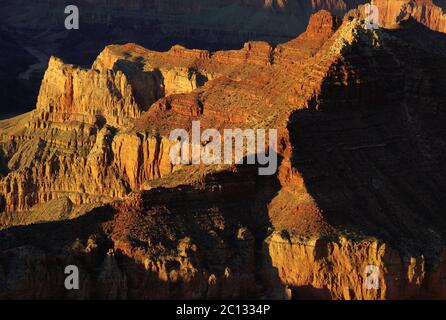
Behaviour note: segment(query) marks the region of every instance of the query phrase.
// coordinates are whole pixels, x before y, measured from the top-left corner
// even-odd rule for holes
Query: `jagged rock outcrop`
[[[445,286],[444,281],[440,280],[444,273],[444,253],[440,253],[434,266],[430,266],[423,255],[407,257],[377,240],[370,240],[350,239],[342,237],[337,239],[325,238],[304,239],[285,237],[278,232],[270,236],[266,241],[266,255],[270,257],[272,266],[277,268],[278,276],[291,290],[291,298],[296,299],[343,299],[347,300],[410,299],[415,297],[429,299],[445,299]],[[377,280],[378,289],[372,290],[365,285],[368,275],[367,266],[374,266],[378,267]]]
[[[1,195],[4,200],[4,210],[8,212],[26,210],[37,204],[41,204],[61,196],[68,196],[71,201],[77,205],[95,202],[103,203],[115,199],[122,198],[132,190],[139,190],[147,179],[158,178],[171,172],[172,167],[168,156],[171,142],[165,138],[160,138],[149,133],[114,133],[114,128],[106,126],[101,129],[85,123],[60,123],[44,122],[44,128],[36,127],[36,122],[41,124],[41,119],[37,117],[37,120],[26,123],[29,127],[24,127],[19,133],[3,132],[2,147],[11,152],[6,169],[11,171],[0,182]],[[25,138],[20,142],[21,135]]]
[[[229,49],[238,49],[247,41],[266,41],[274,45],[286,42],[296,37],[304,31],[312,14],[322,9],[326,9],[341,18],[346,12],[370,1],[366,0],[320,0],[316,1],[300,0],[287,1],[241,0],[189,0],[183,3],[172,0],[161,1],[157,0],[117,1],[97,1],[94,6],[87,0],[78,0],[74,4],[80,8],[81,29],[74,31],[64,29],[64,11],[66,4],[56,0],[40,0],[32,2],[2,0],[0,3],[5,12],[4,26],[1,31],[6,44],[3,51],[15,53],[11,55],[5,54],[0,61],[5,70],[0,72],[0,79],[3,88],[8,87],[7,92],[15,92],[14,96],[7,94],[2,95],[6,110],[14,115],[19,111],[29,111],[35,103],[36,93],[50,56],[57,56],[68,62],[84,66],[89,65],[103,47],[112,43],[136,42],[151,49],[164,51],[176,44],[212,50]],[[380,9],[382,25],[386,27],[394,25],[396,21],[406,18],[410,15],[433,30],[444,32],[445,25],[443,0],[376,0]],[[21,98],[20,92],[28,93]],[[11,64],[21,66],[11,68]]]
[[[89,69],[77,69],[53,58],[43,84],[36,111],[0,123],[0,203],[2,207],[0,253],[0,283],[5,283],[1,298],[132,298],[149,299],[172,298],[283,298],[365,299],[444,298],[446,230],[444,193],[446,189],[444,111],[446,75],[445,36],[412,19],[404,20],[394,29],[367,30],[357,11],[340,20],[324,10],[313,16],[305,34],[274,48],[264,42],[249,42],[240,50],[221,51],[191,50],[177,46],[166,52],[150,51],[134,44],[108,46]],[[181,127],[190,133],[192,120],[200,120],[202,128],[251,128],[278,129],[278,171],[274,176],[260,177],[254,165],[197,165],[173,167],[168,156],[172,143],[168,138],[170,131]],[[62,291],[63,267],[73,263],[83,269],[80,292]],[[372,264],[380,270],[378,290],[365,288],[365,267]],[[31,265],[39,264],[39,276],[32,274]]]
[[[126,119],[134,119],[140,117],[142,110],[137,104],[129,82],[125,74],[119,71],[115,72],[108,70],[98,71],[77,69],[70,65],[66,65],[59,59],[51,58],[42,83],[37,104],[37,112],[41,120],[53,122],[76,121],[92,124],[109,124],[115,126],[123,125]]]
[[[434,49],[428,54],[420,47],[402,43],[400,37],[406,37],[408,29],[422,33],[421,37],[429,38],[432,33],[419,26],[402,24],[401,29],[390,32],[364,32],[354,20],[343,24],[336,33],[315,56],[320,66],[327,66],[312,98],[307,102],[308,111],[296,110],[288,125],[293,153],[290,164],[283,162],[284,173],[279,177],[284,187],[270,205],[270,215],[276,228],[295,231],[284,235],[275,234],[267,240],[267,253],[283,282],[287,284],[295,298],[352,299],[444,298],[444,282],[431,283],[444,272],[443,218],[444,201],[431,194],[431,185],[430,180],[443,186],[444,171],[440,146],[445,136],[436,118],[442,114],[441,108],[425,102],[435,95],[435,101],[444,101],[444,94],[439,92],[446,78],[438,76],[434,70],[444,63],[444,56]],[[364,286],[365,266],[354,259],[380,267],[380,290],[366,290]],[[347,238],[334,239],[324,236],[302,239],[298,236],[309,232],[325,235],[347,232]],[[424,54],[441,62],[434,67],[422,62]],[[363,234],[376,235],[380,239],[388,239],[385,246],[372,239],[364,239]],[[425,130],[431,131],[431,142],[425,141]],[[436,80],[426,80],[433,71]],[[288,266],[301,266],[305,269],[300,271]],[[417,174],[425,183],[421,187]],[[337,271],[320,271],[326,268]]]

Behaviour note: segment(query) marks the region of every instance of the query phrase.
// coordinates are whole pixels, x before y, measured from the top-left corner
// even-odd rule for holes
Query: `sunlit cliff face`
[[[380,29],[367,29],[362,5],[342,18],[332,15],[362,4],[352,1],[196,1],[184,8],[175,1],[137,1],[98,1],[82,15],[82,6],[93,1],[80,1],[81,27],[55,39],[43,35],[40,44],[32,37],[30,53],[53,47],[70,56],[66,39],[78,39],[73,57],[94,51],[94,58],[82,67],[52,53],[45,69],[32,111],[0,121],[0,285],[0,299],[49,298],[108,299],[218,299],[241,298],[316,299],[394,299],[446,298],[446,226],[444,194],[446,190],[446,133],[443,127],[446,119],[446,41],[444,13],[430,1],[375,1],[380,11]],[[260,176],[257,164],[212,163],[171,163],[170,152],[177,142],[169,137],[178,128],[190,135],[195,123],[221,134],[225,129],[256,130],[277,130],[277,171],[271,176]],[[182,29],[186,39],[191,35],[218,42],[229,39],[242,41],[227,15],[232,9],[245,24],[239,28],[258,30],[257,23],[267,16],[272,22],[260,34],[285,17],[307,17],[302,32],[290,39],[279,29],[266,34],[277,42],[249,41],[234,50],[209,50],[175,45],[163,51],[146,48],[137,42],[139,24],[151,4],[156,8],[154,16],[171,11],[171,19],[155,30],[170,34]],[[106,24],[117,38],[137,40],[124,44],[109,43],[95,52],[96,42],[111,40],[106,37],[90,40],[89,32]],[[79,291],[64,291],[64,269],[69,264],[82,269]],[[376,270],[373,290],[367,286],[368,270]],[[189,10],[204,13],[188,21],[183,13]],[[106,3],[116,8],[100,14],[95,9]],[[140,39],[162,39],[159,32],[152,31]],[[41,10],[57,3],[40,1],[34,10]],[[13,14],[6,20],[25,29]],[[241,147],[242,159],[250,156],[248,147]],[[196,144],[204,149],[211,142],[205,139]],[[33,8],[28,2],[17,2],[29,11]],[[252,12],[263,13],[244,21]],[[135,21],[128,33],[128,20]],[[64,18],[54,15],[55,22]]]

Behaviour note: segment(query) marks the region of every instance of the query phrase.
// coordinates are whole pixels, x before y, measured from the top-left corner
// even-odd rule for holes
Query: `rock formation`
[[[350,10],[369,2],[369,0],[294,0],[290,1],[254,0],[190,0],[181,2],[170,0],[95,1],[93,6],[90,0],[77,0],[70,3],[78,6],[80,13],[80,30],[66,30],[64,26],[66,15],[64,11],[66,3],[55,0],[19,1],[1,0],[0,4],[5,13],[0,31],[3,38],[2,51],[7,52],[13,51],[15,55],[5,54],[0,58],[0,83],[2,88],[9,88],[0,94],[0,99],[5,102],[4,110],[16,114],[20,111],[30,111],[34,105],[41,80],[50,56],[56,56],[67,62],[85,66],[89,65],[101,49],[112,43],[136,42],[147,48],[164,51],[176,44],[215,51],[223,49],[238,49],[247,41],[266,41],[274,45],[286,42],[296,37],[305,30],[311,15],[321,9],[327,10],[341,18]],[[381,26],[394,26],[397,22],[410,16],[434,30],[444,32],[445,21],[443,0],[376,0],[380,13]]]
[[[400,21],[411,17],[433,30],[445,33],[446,31],[446,10],[444,1],[427,0],[409,1],[376,0],[375,2],[380,11],[380,21],[384,27],[390,27],[396,24]]]
[[[417,15],[388,24],[389,29],[366,30],[359,10],[351,12],[342,20],[324,10],[313,15],[305,33],[276,47],[261,41],[248,41],[241,50],[206,51],[175,46],[165,52],[151,51],[135,44],[107,46],[88,69],[74,66],[52,57],[42,83],[35,111],[0,122],[0,276],[0,297],[9,299],[26,298],[182,299],[189,298],[369,299],[442,298],[446,296],[445,270],[446,226],[444,193],[446,189],[445,154],[446,50],[446,36]],[[202,128],[278,129],[279,170],[274,176],[259,176],[255,165],[205,165],[173,166],[168,156],[173,144],[169,139],[170,131],[179,127],[190,131],[192,120],[200,120]],[[81,270],[81,289],[75,292],[63,290],[64,268],[73,263]],[[366,266],[379,267],[379,289],[366,288]],[[274,2],[273,10],[284,10],[289,2]]]

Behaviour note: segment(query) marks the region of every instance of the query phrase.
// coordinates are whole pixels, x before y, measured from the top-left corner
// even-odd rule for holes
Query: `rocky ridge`
[[[249,297],[351,299],[440,298],[445,296],[444,267],[444,176],[444,93],[446,57],[407,36],[412,28],[441,46],[445,43],[445,35],[423,28],[418,22],[401,23],[393,30],[366,31],[357,11],[341,21],[324,10],[313,16],[305,34],[275,48],[264,42],[249,42],[240,50],[212,52],[175,47],[161,54],[132,44],[106,47],[90,69],[80,69],[53,58],[43,80],[36,111],[0,122],[1,154],[2,234],[0,244],[1,296],[5,298],[220,298]],[[189,128],[192,120],[200,120],[204,127],[279,128],[280,167],[276,176],[259,178],[255,167],[231,166],[173,168],[167,158],[170,143],[166,137],[172,128]],[[75,294],[62,290],[63,267],[67,264],[81,265],[83,289]],[[364,288],[364,267],[372,263],[381,269],[379,291]],[[43,202],[63,213],[56,216]],[[36,264],[41,272],[31,272]],[[42,279],[52,279],[41,287]]]
[[[23,1],[1,0],[0,4],[6,15],[0,30],[5,43],[2,48],[6,53],[13,48],[14,55],[4,54],[0,60],[0,79],[1,87],[9,89],[0,92],[0,99],[5,102],[4,110],[11,114],[30,111],[34,105],[41,80],[50,56],[57,56],[68,62],[84,66],[88,66],[102,48],[111,43],[121,43],[136,42],[150,49],[164,51],[176,44],[214,51],[224,49],[239,49],[247,40],[266,41],[275,45],[289,41],[304,32],[312,14],[322,9],[327,10],[341,18],[350,10],[370,1],[364,0],[321,0],[317,1],[297,0],[290,1],[224,0],[191,0],[180,3],[172,0],[104,1],[96,1],[93,6],[90,0],[79,0],[68,3],[53,0]],[[402,19],[411,16],[431,29],[444,32],[444,0],[378,0],[374,2],[379,6],[382,27],[390,27]],[[65,15],[64,10],[69,3],[79,6],[82,27],[78,30],[66,30],[64,26]]]

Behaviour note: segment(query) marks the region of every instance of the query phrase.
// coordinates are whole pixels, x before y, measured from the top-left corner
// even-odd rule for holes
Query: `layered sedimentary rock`
[[[436,68],[443,70],[444,56],[438,56],[435,49],[428,55],[440,62],[436,66],[425,64],[421,47],[401,44],[401,37],[420,29],[418,25],[410,24],[388,33],[368,34],[346,22],[336,33],[340,36],[328,42],[331,53],[340,52],[334,60],[323,49],[316,54],[318,61],[332,61],[313,99],[309,100],[308,107],[312,112],[298,110],[292,115],[288,126],[294,154],[291,158],[291,167],[281,174],[286,186],[271,203],[270,215],[280,228],[298,231],[297,235],[306,234],[310,229],[328,235],[333,234],[332,227],[345,236],[338,238],[321,236],[302,239],[294,234],[274,235],[267,241],[272,263],[295,297],[360,299],[383,298],[391,299],[419,297],[442,298],[445,284],[440,278],[444,271],[443,218],[444,200],[427,189],[443,188],[444,170],[442,164],[441,145],[444,138],[444,131],[437,118],[444,114],[440,105],[445,97],[439,90],[444,84],[444,76],[437,76]],[[365,289],[366,264],[380,266],[380,290],[372,291]],[[372,239],[364,241],[364,235],[388,240],[386,244]],[[422,37],[429,38],[433,33],[424,30]],[[434,96],[437,102],[424,104]],[[287,266],[302,266],[301,271]],[[430,142],[425,141],[428,130],[430,136]],[[355,233],[358,238],[352,242],[352,237]],[[296,219],[290,219],[290,212]]]
[[[55,222],[57,226],[47,224],[25,227],[29,230],[19,234],[5,230],[4,234],[8,240],[2,244],[2,261],[9,261],[2,273],[0,297],[4,299],[19,298],[49,299],[56,298],[86,299],[90,298],[109,299],[175,299],[188,298],[201,299],[247,297],[257,297],[259,293],[254,278],[254,238],[247,229],[242,227],[234,217],[238,210],[249,210],[249,203],[233,201],[237,186],[244,184],[247,192],[253,193],[253,185],[242,171],[235,179],[224,173],[209,179],[206,188],[180,187],[166,191],[153,190],[131,198],[121,203],[93,210],[79,219],[68,222]],[[64,279],[58,275],[69,264],[79,265],[81,276],[81,289],[75,292],[61,290],[60,281]],[[33,272],[28,268],[35,263],[39,264],[38,273]],[[202,208],[191,207],[191,203],[203,203]],[[39,285],[44,278],[50,279],[43,288]],[[41,239],[41,233],[47,233],[46,239]],[[30,241],[28,236],[33,234],[37,236]],[[89,271],[93,269],[99,271],[94,275]],[[182,194],[179,199],[178,192]]]
[[[367,1],[361,0],[347,0],[335,1],[331,0],[313,1],[298,0],[294,1],[232,0],[192,0],[182,3],[172,0],[161,1],[151,0],[128,1],[124,3],[120,1],[97,1],[93,6],[89,1],[79,0],[69,3],[79,7],[81,14],[81,24],[90,30],[96,28],[100,35],[99,40],[103,43],[102,37],[104,32],[108,32],[107,37],[114,40],[135,39],[138,35],[146,45],[156,45],[164,47],[170,44],[176,39],[185,44],[201,43],[207,46],[214,46],[218,48],[235,46],[248,40],[267,40],[274,42],[289,39],[304,31],[308,22],[309,17],[315,12],[324,9],[341,16],[351,9]],[[64,9],[67,4],[52,0],[42,0],[36,2],[31,6],[27,1],[18,1],[14,3],[2,3],[9,14],[6,23],[18,27],[24,27],[20,17],[25,16],[29,17],[27,28],[31,26],[39,31],[48,27],[54,28],[60,24],[62,29],[65,18]],[[151,36],[142,36],[149,31]]]
[[[8,74],[0,77],[2,85],[17,93],[26,92],[26,96],[2,94],[2,99],[8,112],[29,111],[35,103],[35,95],[50,56],[57,56],[68,62],[84,66],[89,65],[103,47],[112,43],[136,42],[146,47],[156,50],[167,50],[175,44],[212,50],[240,48],[245,41],[266,41],[275,45],[291,40],[304,31],[311,15],[321,9],[325,9],[341,18],[346,12],[370,1],[364,0],[320,0],[316,1],[298,0],[289,1],[225,0],[190,0],[179,3],[173,0],[160,1],[150,0],[126,1],[97,1],[93,4],[87,0],[80,0],[69,3],[52,0],[41,0],[32,2],[3,0],[0,4],[6,14],[1,31],[4,40],[8,42],[14,50],[14,56],[4,55],[0,61],[0,67],[8,69]],[[442,0],[377,0],[381,25],[386,27],[395,25],[400,20],[411,16],[431,29],[444,32],[445,28],[444,4]],[[80,30],[66,30],[64,23],[67,16],[64,12],[66,5],[77,5],[80,11]],[[18,60],[22,65],[17,68],[9,68]],[[2,49],[10,50],[7,45]]]
[[[374,1],[379,9],[379,20],[382,25],[386,27],[390,27],[396,24],[400,21],[409,17],[411,17],[433,30],[445,33],[446,31],[446,10],[444,1],[426,0],[413,1],[401,0],[397,1],[385,0],[378,0]]]
[[[445,109],[446,57],[442,49],[446,44],[445,35],[428,29],[414,19],[402,19],[395,29],[366,30],[360,11],[352,12],[342,21],[324,10],[313,16],[305,34],[276,48],[264,42],[249,42],[240,50],[220,51],[192,50],[177,46],[165,52],[150,51],[134,44],[107,46],[89,69],[79,69],[53,58],[44,79],[36,111],[0,123],[1,218],[0,269],[1,296],[7,298],[225,298],[362,299],[445,298],[445,197]],[[254,165],[173,166],[169,158],[171,130],[181,128],[190,133],[192,120],[199,120],[203,128],[278,129],[279,168],[276,174],[262,178]],[[82,275],[80,292],[63,291],[63,268],[69,264],[79,265]],[[378,267],[378,288],[366,288],[367,267]],[[38,265],[41,272],[32,274],[32,265]]]
[[[94,70],[86,70],[76,69],[72,66],[66,65],[61,61],[55,58],[51,58],[43,80],[37,103],[37,111],[42,121],[61,122],[70,120],[94,124],[101,121],[112,125],[121,125],[120,120],[139,118],[142,111],[137,104],[128,79],[121,71],[111,72],[107,70],[101,73]],[[150,83],[143,83],[150,88]]]
[[[415,297],[427,299],[445,299],[444,267],[445,259],[444,252],[439,252],[438,259],[432,267],[423,255],[407,257],[380,241],[375,239],[353,240],[346,237],[334,238],[286,238],[279,232],[270,236],[266,241],[268,250],[266,254],[271,257],[272,266],[277,268],[278,277],[284,282],[288,284],[288,291],[284,292],[294,299],[343,299],[348,300],[355,299],[364,300],[387,299],[411,299]],[[369,289],[365,284],[369,275],[367,270],[372,266],[378,268],[377,289]],[[268,273],[264,277],[271,277]]]

